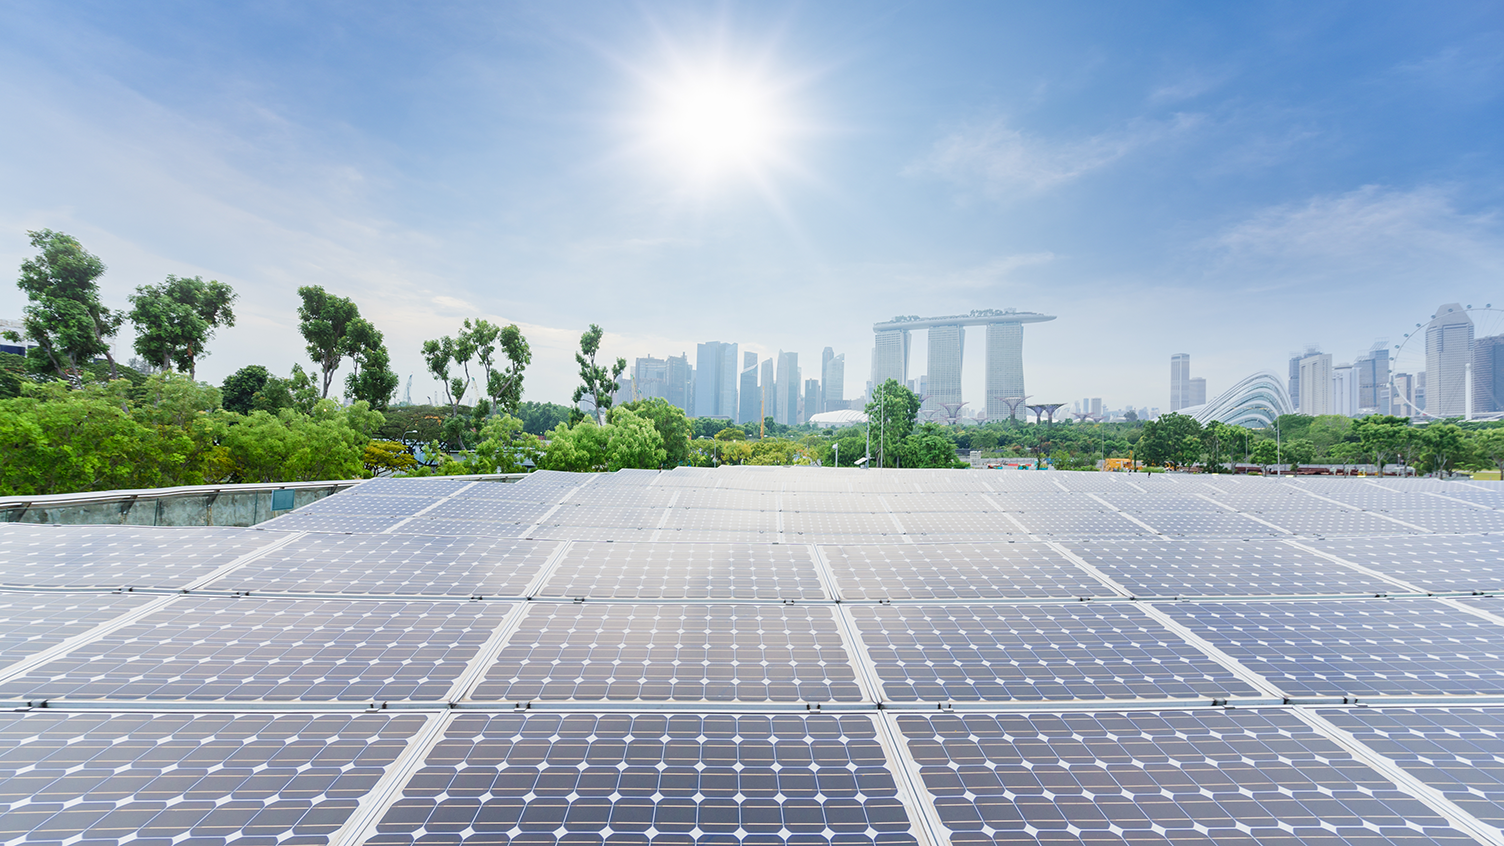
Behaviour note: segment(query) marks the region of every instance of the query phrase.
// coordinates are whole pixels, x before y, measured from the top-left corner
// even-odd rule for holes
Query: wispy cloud
[[[1184,135],[1202,123],[1201,115],[1183,113],[1164,120],[1139,119],[1113,131],[1078,140],[1058,142],[1026,134],[1001,118],[961,127],[938,141],[927,155],[904,170],[907,175],[932,175],[995,198],[1047,190],[1108,166],[1141,149]]]
[[[1451,192],[1439,186],[1423,186],[1406,192],[1370,185],[1347,193],[1317,196],[1306,201],[1267,208],[1217,234],[1210,243],[1233,257],[1257,256],[1317,267],[1394,267],[1444,259],[1449,263],[1462,262],[1497,269],[1504,265],[1504,236],[1497,213],[1468,213],[1458,210]]]

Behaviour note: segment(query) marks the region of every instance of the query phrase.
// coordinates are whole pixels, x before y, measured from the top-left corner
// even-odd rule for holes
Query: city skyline
[[[0,88],[14,132],[0,133],[0,266],[12,273],[30,254],[24,231],[45,228],[71,233],[111,268],[100,281],[106,303],[123,309],[132,290],[173,274],[218,279],[240,291],[237,325],[220,331],[197,372],[212,383],[253,362],[282,375],[307,359],[296,330],[297,286],[313,284],[354,300],[386,337],[395,370],[418,398],[438,393],[418,354],[424,340],[454,334],[466,317],[520,325],[535,353],[523,387],[528,400],[566,402],[577,381],[574,350],[591,323],[605,327],[602,358],[680,355],[707,338],[737,338],[761,359],[796,350],[808,378],[824,345],[847,353],[851,397],[865,380],[872,322],[897,313],[949,314],[1014,303],[1062,318],[1024,346],[1030,393],[1047,402],[1101,395],[1110,406],[1165,406],[1163,360],[1191,350],[1212,394],[1258,370],[1285,371],[1289,354],[1316,337],[1343,362],[1380,339],[1393,346],[1442,300],[1491,301],[1504,260],[1503,63],[1497,62],[1504,15],[1498,4],[1460,1],[1445,8],[1332,6],[1104,8],[1089,16],[998,4],[580,4],[569,8],[451,3],[354,15],[336,4],[206,7],[171,2],[138,8],[19,0],[0,12]],[[974,407],[987,393],[983,367],[964,368],[961,395]],[[20,317],[25,300],[12,284],[0,284],[0,317]],[[928,344],[919,344],[910,368],[925,373]]]

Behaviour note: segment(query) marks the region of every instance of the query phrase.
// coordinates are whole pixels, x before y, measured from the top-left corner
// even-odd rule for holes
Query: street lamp
[[[839,464],[839,443],[838,441],[833,444],[834,459],[833,462],[833,466],[838,468]]]

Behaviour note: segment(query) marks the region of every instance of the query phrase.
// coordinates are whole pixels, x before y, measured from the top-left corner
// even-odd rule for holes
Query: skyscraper
[[[873,380],[876,385],[880,385],[889,379],[897,380],[901,385],[908,381],[907,371],[909,355],[910,334],[908,329],[900,328],[886,328],[876,331],[873,359]]]
[[[737,343],[707,342],[698,345],[695,372],[695,417],[724,417],[732,420],[737,412]]]
[[[1444,418],[1464,415],[1466,411],[1466,370],[1471,361],[1474,323],[1459,303],[1443,304],[1426,328],[1427,379],[1426,392],[1426,410],[1430,416]]]
[[[1310,356],[1319,354],[1319,348],[1315,345],[1309,345],[1303,353],[1294,353],[1289,360],[1289,378],[1288,391],[1294,410],[1300,411],[1300,362]]]
[[[1186,399],[1186,407],[1205,405],[1207,398],[1207,390],[1205,377],[1196,377],[1188,380]]]
[[[1392,413],[1398,416],[1413,417],[1416,409],[1416,380],[1412,374],[1400,372],[1395,372],[1392,377],[1393,381],[1393,394],[1391,400]]]
[[[923,405],[924,409],[943,409],[946,404],[958,404],[962,402],[961,374],[964,351],[964,327],[957,325],[933,325],[928,331],[927,385],[929,394]]]
[[[776,377],[777,409],[773,419],[784,425],[797,425],[798,410],[800,397],[801,378],[797,352],[779,352]]]
[[[825,411],[824,385],[826,378],[826,371],[828,370],[830,362],[834,356],[833,348],[827,346],[822,350],[820,367],[818,375],[822,384],[822,388],[818,406],[808,412],[812,414]]]
[[[1352,417],[1358,414],[1360,394],[1360,370],[1351,363],[1341,363],[1334,366],[1332,372],[1332,407],[1330,413],[1346,417]]]
[[[740,402],[737,423],[757,421],[761,398],[758,385],[758,360],[755,352],[748,351],[743,353],[743,364],[739,381]]]
[[[1190,355],[1186,353],[1173,354],[1171,360],[1170,383],[1170,401],[1169,405],[1171,412],[1176,412],[1189,405],[1190,383]]]
[[[1300,408],[1302,414],[1314,416],[1332,414],[1332,357],[1329,353],[1305,356],[1300,362],[1299,387],[1301,393]]]
[[[813,379],[806,379],[804,383],[803,411],[800,416],[800,423],[808,422],[810,418],[819,412],[820,396],[820,381]]]
[[[1391,413],[1390,368],[1389,349],[1385,346],[1379,343],[1353,363],[1357,374],[1357,410],[1355,414],[1364,410],[1387,415]]]
[[[843,353],[824,360],[821,377],[823,401],[821,411],[843,410],[847,407],[844,397],[844,368],[845,358]]]
[[[761,363],[761,386],[762,402],[756,420],[760,423],[765,418],[772,417],[776,422],[777,400],[775,377],[775,363],[773,359],[767,359]]]
[[[986,326],[986,357],[987,365],[985,379],[987,419],[992,420],[1001,420],[1010,416],[1010,408],[1005,399],[1025,396],[1024,375],[1022,365],[1022,350],[1023,328],[1021,323],[993,323]]]
[[[694,370],[685,352],[679,356],[667,358],[666,377],[666,392],[665,397],[669,403],[681,409],[688,415],[693,414],[693,388]]]
[[[989,419],[999,419],[1006,414],[1006,398],[1024,396],[1022,353],[1022,324],[1055,320],[1053,316],[1010,309],[975,309],[967,314],[928,318],[909,316],[874,325],[876,340],[873,352],[873,380],[878,385],[890,378],[904,384],[910,381],[907,372],[909,333],[919,329],[929,329],[932,354],[927,376],[933,375],[930,394],[944,386],[946,400],[936,396],[936,401],[960,402],[959,375],[961,368],[961,326],[987,326],[986,345],[986,406]]]
[[[632,374],[631,392],[624,399],[631,400],[654,398],[666,398],[668,385],[668,366],[666,361],[650,357],[636,358]]]
[[[1475,414],[1504,411],[1504,334],[1475,339],[1473,354],[1473,399],[1472,410]]]

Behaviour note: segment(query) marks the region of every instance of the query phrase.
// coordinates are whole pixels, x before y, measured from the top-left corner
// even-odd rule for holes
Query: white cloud
[[[1438,186],[1423,186],[1410,191],[1397,191],[1371,185],[1343,194],[1317,196],[1303,202],[1269,207],[1216,235],[1210,243],[1231,259],[1261,259],[1315,271],[1383,268],[1386,273],[1412,268],[1469,265],[1495,272],[1504,267],[1504,236],[1496,213],[1467,213],[1457,209],[1452,192]]]
[[[1044,191],[1110,165],[1140,149],[1183,135],[1203,122],[1200,115],[1178,114],[1167,120],[1136,119],[1119,129],[1080,140],[1064,142],[1053,142],[1026,134],[1000,119],[962,127],[938,141],[928,155],[905,170],[908,175],[932,174],[967,188],[974,188],[995,198],[1012,194]]]

